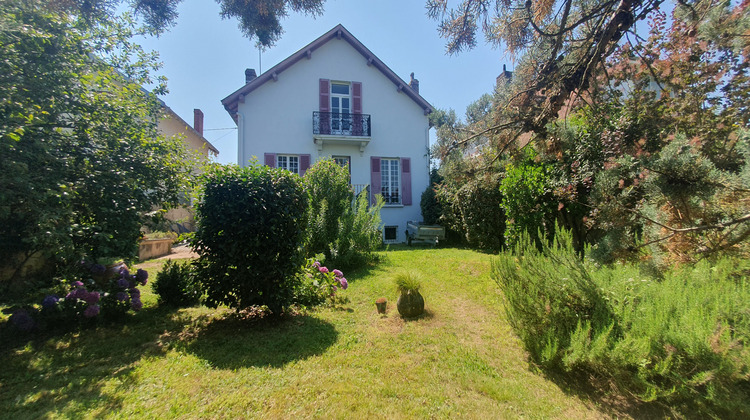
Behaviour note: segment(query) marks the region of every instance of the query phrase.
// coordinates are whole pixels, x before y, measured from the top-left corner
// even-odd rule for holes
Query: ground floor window
[[[381,170],[381,193],[384,200],[385,204],[401,204],[400,189],[400,159],[380,158]]]
[[[287,170],[294,173],[299,174],[299,157],[295,155],[277,155],[277,167]]]
[[[384,242],[393,242],[397,241],[398,226],[384,226]]]

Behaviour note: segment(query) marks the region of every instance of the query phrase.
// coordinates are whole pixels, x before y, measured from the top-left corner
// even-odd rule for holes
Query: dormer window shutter
[[[352,82],[352,114],[362,114],[362,82]]]
[[[412,205],[411,179],[410,162],[410,158],[401,158],[401,176],[402,204],[406,206],[407,205]]]
[[[376,202],[376,194],[382,194],[381,187],[382,183],[381,174],[381,163],[379,157],[371,157],[371,181],[370,188],[371,186],[370,196],[371,202],[373,206]]]
[[[319,112],[330,112],[330,81],[327,79],[319,79]]]

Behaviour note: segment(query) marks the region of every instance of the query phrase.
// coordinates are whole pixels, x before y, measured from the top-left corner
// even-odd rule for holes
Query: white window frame
[[[344,135],[348,135],[351,134],[351,116],[353,104],[352,90],[352,86],[351,82],[339,81],[331,81],[330,83],[329,102],[332,120],[331,123],[331,127],[332,133]],[[348,94],[338,93],[334,93],[334,85],[347,86]],[[336,99],[338,103],[338,112],[334,111],[334,99]],[[348,103],[348,107],[344,109],[343,105],[345,98]]]
[[[299,175],[299,155],[281,154],[277,154],[276,159],[276,163],[277,167],[291,172]]]
[[[381,193],[386,205],[401,205],[403,192],[401,190],[401,163],[399,158],[380,158],[381,172]]]
[[[397,243],[398,241],[398,226],[396,225],[385,225],[387,226],[383,226],[383,242],[386,243]],[[393,239],[387,239],[386,236],[386,230],[391,229],[393,229],[395,234]]]

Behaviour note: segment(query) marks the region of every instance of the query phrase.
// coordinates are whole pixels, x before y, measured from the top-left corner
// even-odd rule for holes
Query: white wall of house
[[[310,59],[304,58],[279,74],[276,81],[270,80],[248,94],[238,106],[239,164],[244,166],[255,157],[262,165],[265,153],[286,154],[309,154],[313,163],[318,159],[334,156],[350,156],[352,184],[370,184],[370,156],[401,158],[411,158],[411,185],[412,205],[388,206],[381,211],[384,226],[398,225],[398,240],[403,241],[406,220],[421,220],[420,199],[429,182],[429,160],[427,156],[429,144],[429,123],[422,107],[404,93],[399,92],[393,82],[374,66],[368,66],[367,59],[343,39],[332,39],[312,53]],[[320,151],[313,139],[313,112],[319,110],[319,82],[321,78],[337,82],[362,82],[362,114],[371,114],[371,139],[362,153],[359,144],[325,144]],[[403,89],[410,89],[407,83]]]

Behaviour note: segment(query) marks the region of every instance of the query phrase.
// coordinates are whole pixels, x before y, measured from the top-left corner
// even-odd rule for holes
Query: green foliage
[[[319,305],[327,301],[331,304],[342,303],[346,302],[346,299],[341,297],[339,289],[346,290],[349,285],[347,280],[341,271],[337,269],[330,270],[314,259],[315,258],[309,258],[301,269],[299,275],[299,283],[295,292],[295,303],[305,306],[314,306]]]
[[[394,275],[393,280],[399,293],[406,293],[410,291],[418,292],[421,287],[421,283],[420,276],[416,272],[410,271],[404,271],[398,273]]]
[[[750,359],[744,345],[750,337],[749,286],[746,279],[750,266],[746,260],[722,259],[714,266],[705,261],[693,266],[685,266],[663,273],[663,280],[652,279],[635,265],[600,266],[580,260],[568,232],[558,231],[551,246],[544,241],[541,251],[526,235],[515,247],[515,254],[503,253],[493,264],[492,276],[505,292],[507,317],[536,362],[544,366],[568,371],[583,369],[614,380],[624,391],[636,394],[646,401],[657,399],[671,402],[699,397],[701,403],[730,409],[743,392],[741,388],[749,378]]]
[[[431,225],[438,224],[440,217],[442,214],[442,206],[437,197],[435,187],[442,182],[442,178],[436,169],[432,169],[430,176],[430,183],[427,188],[422,194],[420,204],[422,216],[424,223]]]
[[[239,310],[256,305],[267,305],[274,314],[279,314],[284,307],[292,303],[296,280],[295,273],[302,263],[300,248],[303,237],[303,224],[299,223],[304,217],[307,206],[307,197],[303,189],[301,177],[286,171],[255,164],[246,167],[228,166],[214,168],[206,174],[202,199],[197,207],[198,228],[192,243],[196,251],[200,256],[196,263],[197,274],[206,296],[205,303],[212,308],[224,304]]]
[[[325,159],[315,163],[305,174],[303,181],[308,199],[307,222],[304,245],[306,256],[312,256],[323,253],[326,262],[346,268],[352,268],[374,258],[373,251],[382,244],[380,211],[383,205],[381,198],[373,207],[369,205],[367,194],[363,192],[355,198],[350,184],[348,170],[340,166],[331,159]]]
[[[381,222],[380,212],[384,204],[382,197],[378,194],[376,203],[371,206],[369,202],[368,194],[363,192],[357,196],[354,205],[346,210],[339,220],[338,233],[334,241],[330,246],[330,263],[348,269],[359,267],[376,259],[375,250],[382,245],[382,236],[380,228]]]
[[[190,262],[186,261],[181,262],[168,260],[158,274],[152,285],[154,291],[157,295],[160,303],[177,307],[187,307],[192,306],[198,303],[200,299],[200,285]]]
[[[309,257],[319,253],[324,253],[327,259],[331,257],[331,245],[337,240],[339,228],[339,222],[344,214],[349,210],[354,197],[349,181],[349,174],[347,169],[340,166],[331,159],[324,159],[317,162],[307,170],[303,179],[305,191],[308,197],[307,222],[307,228],[305,234],[305,252]]]
[[[508,246],[512,247],[521,240],[522,235],[529,235],[539,242],[538,234],[546,235],[553,233],[555,210],[552,199],[552,188],[549,174],[550,168],[545,164],[535,162],[536,155],[530,148],[520,163],[506,165],[506,173],[500,185],[500,191],[502,195],[502,202],[501,206],[505,213],[507,221],[507,226],[505,230],[505,238]]]
[[[147,213],[155,207],[177,203],[178,193],[190,174],[182,145],[177,140],[160,137],[156,125],[161,108],[155,96],[143,90],[141,84],[151,83],[148,72],[156,67],[155,59],[130,42],[134,29],[128,20],[108,19],[93,25],[72,15],[47,10],[47,2],[33,1],[1,2],[0,9],[0,122],[0,261],[16,263],[35,255],[57,263],[60,268],[84,258],[95,261],[108,257],[133,258],[137,255],[139,232]],[[19,263],[14,276],[20,276]]]
[[[466,243],[473,247],[489,250],[500,250],[504,243],[503,238],[505,227],[505,218],[500,206],[502,198],[499,188],[499,176],[489,176],[483,179],[470,180],[458,188],[455,183],[444,183],[436,188],[438,199],[442,205],[442,219],[453,231],[458,232]]]

